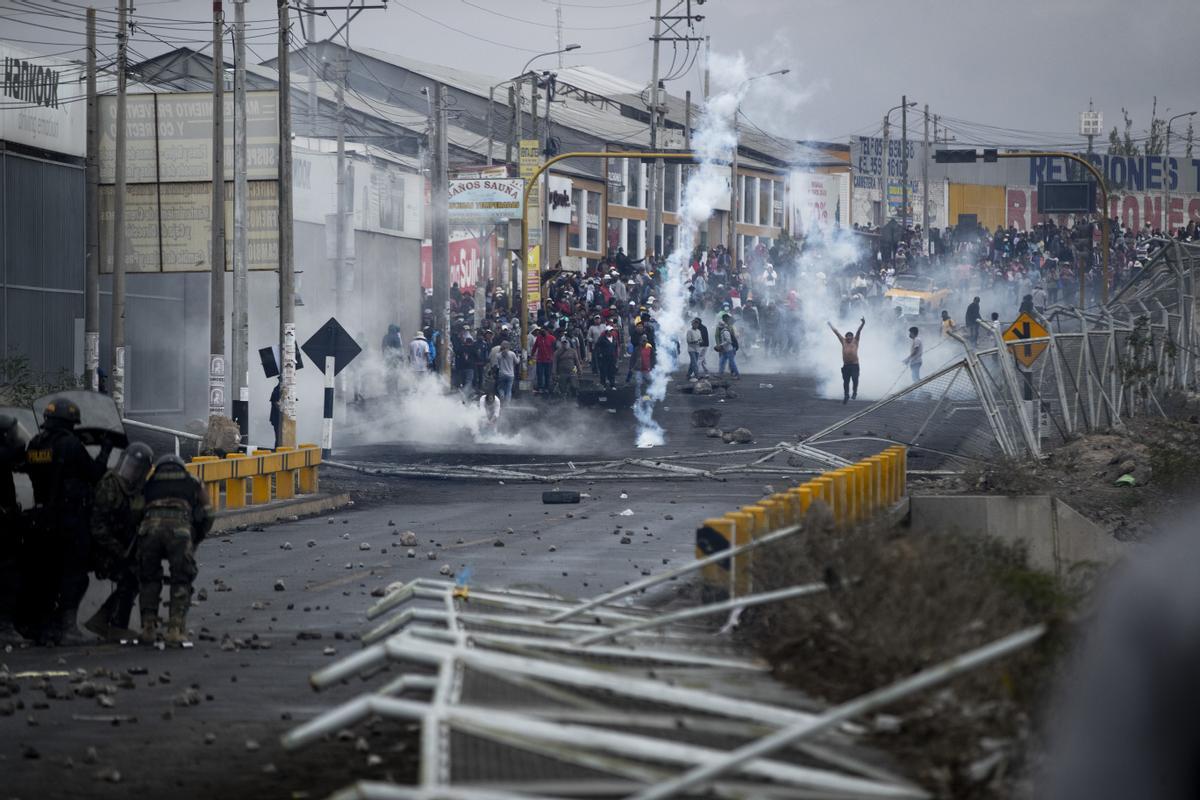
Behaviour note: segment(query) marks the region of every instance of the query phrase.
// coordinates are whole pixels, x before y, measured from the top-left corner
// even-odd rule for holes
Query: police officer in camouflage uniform
[[[191,601],[192,585],[197,573],[194,550],[211,529],[212,519],[208,496],[202,484],[187,472],[183,461],[175,454],[159,457],[154,471],[143,490],[145,505],[144,517],[138,531],[137,557],[143,641],[153,642],[158,632],[159,620],[158,611],[163,580],[162,561],[167,560],[170,570],[170,593],[168,626],[165,640],[173,645],[186,642],[186,616]]]
[[[23,536],[24,524],[17,501],[13,473],[23,464],[25,456],[25,445],[17,419],[8,415],[0,415],[0,645],[21,643],[23,639],[14,626],[16,610],[17,590],[20,572],[17,565],[17,558]]]
[[[95,614],[83,624],[86,629],[109,641],[134,638],[128,629],[133,606],[138,593],[137,569],[133,550],[145,505],[141,492],[152,465],[153,455],[148,445],[138,442],[126,448],[116,466],[105,474],[97,485],[91,521],[92,567],[97,579],[114,581],[114,589]]]
[[[60,397],[48,403],[43,413],[43,430],[30,440],[26,454],[27,470],[33,487],[34,499],[33,529],[26,538],[22,559],[24,632],[45,644],[80,644],[87,641],[76,625],[76,615],[88,585],[90,537],[90,517],[94,485],[105,472],[111,445],[105,443],[96,459],[91,457],[83,443],[73,430],[80,423],[80,411],[75,403]]]

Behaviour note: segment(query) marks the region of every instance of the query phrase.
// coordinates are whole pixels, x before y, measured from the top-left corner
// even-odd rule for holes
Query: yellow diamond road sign
[[[1016,320],[1002,335],[1007,342],[1018,343],[1023,340],[1048,337],[1049,333],[1045,327],[1027,313],[1021,313]],[[1007,347],[1013,354],[1018,362],[1029,369],[1033,364],[1048,347],[1048,342],[1042,341],[1025,344],[1011,344]]]

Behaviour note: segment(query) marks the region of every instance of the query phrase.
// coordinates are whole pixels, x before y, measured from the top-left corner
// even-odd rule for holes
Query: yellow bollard
[[[723,539],[726,545],[724,549],[733,548],[734,521],[726,517],[705,519],[697,533],[696,556],[698,560],[719,551],[719,539]],[[727,589],[729,585],[731,566],[730,560],[728,559],[701,568],[703,581],[711,586]],[[702,537],[708,537],[710,552],[700,546]]]
[[[749,562],[745,553],[731,558],[729,593],[731,597],[737,597],[746,594],[749,590],[750,583],[749,576]],[[733,546],[737,547],[750,542],[756,534],[755,519],[753,514],[742,511],[726,514],[725,518],[733,523]]]
[[[886,450],[877,457],[879,457],[883,468],[882,483],[883,494],[887,505],[892,506],[895,502],[895,469],[894,464],[895,458],[894,454],[890,450]]]
[[[275,490],[274,495],[276,500],[292,499],[295,495],[295,469],[287,468],[288,454],[295,451],[294,447],[282,446],[276,449],[276,453],[284,456],[279,462],[281,468],[275,472]]]
[[[767,510],[765,506],[757,504],[751,504],[740,509],[743,513],[747,513],[751,515],[753,519],[753,536],[757,537],[769,532],[771,521]]]
[[[245,508],[246,503],[247,480],[239,471],[240,464],[235,462],[232,466],[232,475],[225,480],[226,508],[235,509]],[[231,453],[226,455],[226,459],[233,460],[242,460],[248,457],[243,453]]]
[[[810,483],[814,490],[813,502],[819,500],[827,506],[832,514],[833,510],[833,479],[826,474],[814,479]]]
[[[901,446],[897,446],[897,454],[899,465],[898,469],[899,475],[900,498],[907,496],[907,447]]]
[[[878,455],[867,458],[864,463],[868,472],[868,489],[871,506],[874,511],[884,510],[887,506],[882,490],[882,483],[881,479],[883,468],[882,460]]]
[[[795,499],[797,510],[797,522],[803,522],[814,498],[814,488],[806,484],[794,489],[789,492]]]
[[[305,464],[297,470],[298,474],[299,494],[313,494],[319,491],[319,482],[318,469],[320,462],[321,451],[319,445],[305,442],[298,447],[305,455]]]
[[[787,526],[790,522],[790,510],[785,502],[776,495],[774,495],[763,500],[758,503],[767,509],[769,522],[768,529],[769,533]]]
[[[831,506],[835,524],[839,526],[845,524],[847,511],[846,504],[846,486],[847,480],[845,474],[840,470],[835,470],[826,474],[831,480],[830,490],[831,494]]]
[[[864,519],[869,519],[873,514],[875,510],[870,491],[871,470],[869,465],[864,461],[858,462],[855,466],[856,474],[858,481],[858,495],[860,512]]]

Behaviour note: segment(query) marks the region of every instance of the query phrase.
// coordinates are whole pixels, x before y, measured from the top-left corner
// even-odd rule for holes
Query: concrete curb
[[[307,495],[287,500],[275,501],[264,505],[241,509],[216,512],[212,529],[213,533],[232,530],[240,526],[270,524],[292,517],[300,517],[327,512],[350,505],[349,493]]]

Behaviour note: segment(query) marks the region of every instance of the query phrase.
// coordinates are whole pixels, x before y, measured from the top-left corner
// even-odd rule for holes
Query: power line
[[[489,14],[525,24],[550,29],[556,29],[558,25],[530,20],[496,11],[488,8],[470,0],[459,0],[464,4]],[[586,31],[618,30],[644,26],[646,21],[633,23],[608,26],[563,26],[563,30]]]

